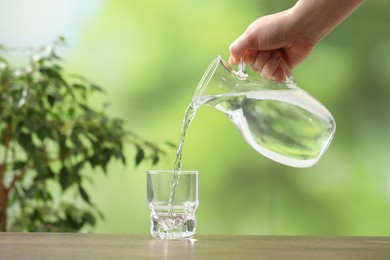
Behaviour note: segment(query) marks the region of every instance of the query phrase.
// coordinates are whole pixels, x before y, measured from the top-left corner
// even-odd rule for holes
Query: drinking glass
[[[182,171],[176,172],[172,170],[152,170],[147,172],[147,198],[148,206],[151,212],[150,216],[151,222],[150,230],[153,237],[157,239],[177,239],[190,238],[194,236],[196,231],[196,221],[195,212],[199,204],[198,191],[198,184],[199,172],[194,170],[190,171]]]

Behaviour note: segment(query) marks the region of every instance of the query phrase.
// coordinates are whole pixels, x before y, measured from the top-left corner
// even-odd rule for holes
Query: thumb
[[[240,58],[244,56],[247,51],[251,49],[256,49],[257,47],[254,43],[250,38],[248,34],[249,33],[244,33],[231,44],[229,48],[230,52],[229,63],[232,64],[236,64],[240,62]]]

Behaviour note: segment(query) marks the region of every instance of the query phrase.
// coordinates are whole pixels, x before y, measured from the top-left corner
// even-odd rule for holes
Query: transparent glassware
[[[192,102],[197,110],[202,105],[209,105],[225,113],[237,127],[242,136],[251,147],[261,154],[279,163],[294,167],[310,167],[317,163],[328,148],[335,133],[336,127],[335,120],[327,108],[305,91],[298,87],[287,66],[285,68],[286,80],[282,82],[249,77],[246,73],[244,64],[240,64],[238,72],[234,70],[218,55],[210,64],[195,91]]]
[[[198,187],[199,171],[184,171],[176,172],[172,170],[154,170],[152,171],[147,171],[147,198],[148,206],[151,212],[150,217],[151,221],[150,230],[153,237],[157,239],[181,239],[190,238],[194,236],[196,232],[196,217],[195,213],[199,204]],[[172,188],[172,180],[176,173],[179,179],[175,188],[175,193],[174,200],[171,202]]]

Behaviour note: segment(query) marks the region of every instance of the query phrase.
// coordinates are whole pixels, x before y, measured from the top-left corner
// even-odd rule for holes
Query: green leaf
[[[85,190],[81,185],[78,186],[80,194],[83,200],[89,204],[91,204],[91,202],[89,196]]]
[[[84,161],[80,161],[82,162],[77,163],[74,168],[76,172],[78,172],[82,170],[84,166],[85,162]]]
[[[93,216],[94,215],[88,212],[86,212],[84,213],[82,218],[83,218],[84,223],[86,223],[92,226],[95,226],[96,222],[96,218]]]
[[[145,156],[145,154],[143,150],[140,146],[137,146],[137,152],[135,160],[135,165],[138,166],[144,158]]]
[[[31,216],[31,220],[34,221],[42,220],[42,216],[40,211],[38,209],[34,209],[33,214]]]
[[[104,172],[107,173],[107,166],[110,159],[113,154],[111,150],[106,148],[104,149],[103,150],[100,155],[100,164]]]
[[[45,185],[39,185],[43,187],[44,188],[39,189],[39,190],[38,194],[40,199],[41,199],[45,202],[47,202],[52,201],[52,197],[50,193],[46,188]]]
[[[55,174],[49,165],[45,167],[41,166],[44,170],[40,171],[34,179],[34,182],[44,181],[45,180],[55,178]]]
[[[97,155],[92,155],[94,156],[91,156],[88,160],[92,168],[95,168],[99,163],[99,159]]]
[[[59,175],[59,179],[62,190],[63,191],[64,191],[68,188],[70,183],[69,178],[69,173],[66,167],[64,166],[63,166],[60,171]]]
[[[62,35],[60,35],[57,40],[58,41],[62,43],[65,43],[65,37]]]
[[[155,165],[159,162],[159,157],[157,153],[153,155],[152,160],[152,164]]]
[[[43,75],[55,80],[62,82],[64,82],[64,80],[61,75],[57,68],[53,68],[55,69],[48,67],[43,67],[38,70],[43,74]]]
[[[53,107],[54,103],[55,103],[56,99],[53,95],[48,95],[47,97],[47,101],[48,101],[51,107]]]
[[[172,142],[168,141],[167,141],[164,143],[170,147],[175,148],[179,147],[178,146],[178,145]]]
[[[26,189],[23,189],[24,193],[24,196],[27,198],[33,198],[36,192],[37,187],[33,185],[32,186]]]
[[[61,135],[58,136],[58,143],[60,150],[60,157],[63,157],[71,150],[67,147],[66,142],[66,138],[67,140],[66,136],[61,134]]]
[[[34,146],[32,140],[31,134],[23,133],[22,132],[19,136],[18,141],[19,143],[26,151],[31,152],[35,152]]]
[[[38,137],[41,141],[45,140],[47,138],[52,138],[52,132],[50,128],[46,124],[45,126],[44,121],[40,126],[39,124],[37,131],[36,129],[36,133]]]
[[[81,75],[77,74],[69,74],[68,76],[72,78],[72,79],[76,79],[81,81],[87,83],[89,82],[87,78]],[[83,88],[85,88],[84,85]]]
[[[68,110],[68,115],[72,118],[75,114],[75,109],[76,108],[72,107]]]
[[[66,213],[66,222],[72,230],[78,230],[84,225],[84,221],[78,218],[76,214],[77,214],[76,210],[74,209],[68,209]]]
[[[27,163],[26,161],[16,161],[13,163],[13,167],[11,167],[15,170],[18,170],[23,168],[26,167]]]
[[[78,105],[84,110],[88,112],[93,112],[91,108],[90,108],[85,104],[83,104],[79,103]]]
[[[73,87],[80,90],[86,90],[86,87],[84,85],[76,83],[72,84]]]
[[[121,159],[123,164],[126,165],[127,163],[126,157],[122,154],[121,155]]]
[[[92,84],[90,86],[93,91],[102,92],[104,93],[106,91],[104,89],[96,85]]]

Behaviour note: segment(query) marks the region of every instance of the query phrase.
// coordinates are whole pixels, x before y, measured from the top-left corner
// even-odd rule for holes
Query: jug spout
[[[201,79],[199,83],[193,96],[193,100],[195,100],[201,97],[202,96],[206,94],[204,93],[206,88],[209,84],[213,77],[216,71],[220,66],[224,66],[225,65],[221,64],[222,60],[222,58],[218,55],[209,65]]]

